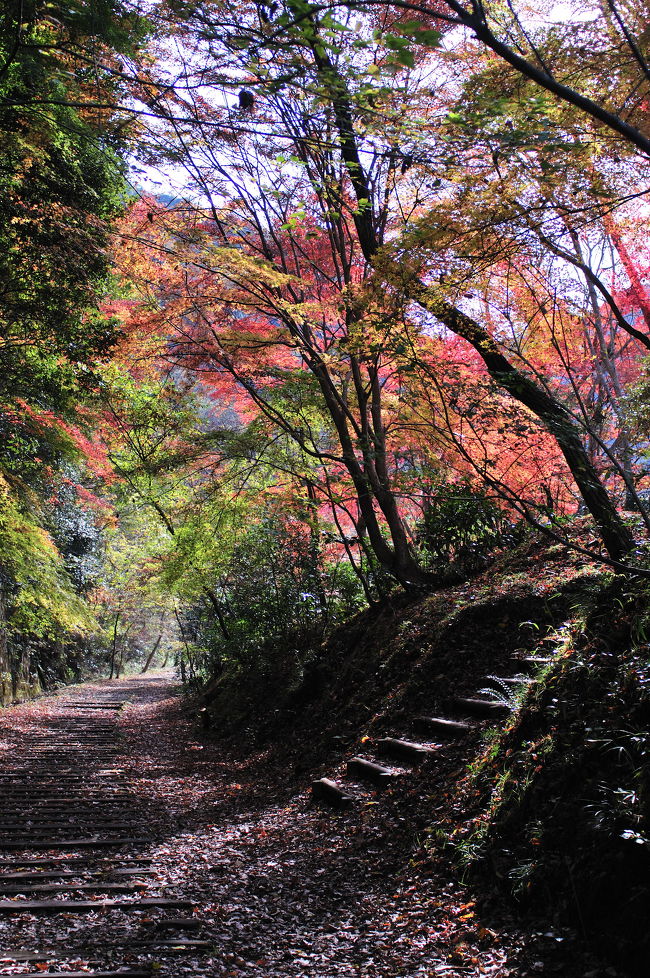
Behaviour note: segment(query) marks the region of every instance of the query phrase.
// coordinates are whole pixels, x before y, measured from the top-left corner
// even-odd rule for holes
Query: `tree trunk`
[[[338,435],[344,463],[354,485],[359,507],[372,550],[381,566],[405,586],[424,586],[434,584],[437,580],[423,570],[412,555],[394,495],[390,489],[380,487],[375,479],[374,489],[369,476],[360,464],[346,418],[337,400],[332,381],[325,368],[320,363],[311,363],[310,366],[317,379]],[[393,547],[385,540],[374,506],[374,499],[378,503],[391,534]],[[364,461],[367,465],[371,447],[366,445]]]
[[[160,645],[163,635],[163,631],[161,631],[156,640],[148,656],[144,666],[141,671],[141,675],[142,674],[146,673],[150,667],[154,657]]]
[[[117,631],[121,612],[117,611],[115,616],[114,623],[112,648],[110,670],[109,679],[113,679],[114,677],[116,662],[117,640]]]
[[[10,670],[6,616],[6,600],[4,588],[2,586],[0,577],[0,706],[4,705],[9,701],[10,681]]]
[[[174,613],[185,649],[187,656],[187,660],[190,670],[191,678],[194,678],[194,672],[190,648],[185,633],[180,615],[177,608],[174,608]],[[184,684],[186,680],[185,669],[185,661],[183,653],[183,649],[180,652],[180,660],[181,678]]]
[[[207,586],[202,589],[210,601],[210,602],[215,612],[222,634],[226,640],[230,640],[230,635],[219,599],[213,589]]]

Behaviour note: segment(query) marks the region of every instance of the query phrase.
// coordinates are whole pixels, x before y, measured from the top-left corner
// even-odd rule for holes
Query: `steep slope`
[[[644,628],[650,604],[645,583],[619,577],[565,549],[534,538],[480,576],[460,586],[416,599],[397,592],[383,607],[364,612],[336,632],[313,661],[300,687],[275,704],[276,712],[247,719],[250,741],[265,744],[274,764],[289,766],[305,781],[323,776],[342,787],[349,806],[364,820],[376,819],[379,833],[411,833],[403,845],[425,874],[432,865],[472,880],[476,895],[493,902],[497,894],[523,912],[537,915],[545,927],[573,927],[585,942],[634,972],[649,951],[646,923],[650,898],[648,858],[650,663]],[[472,724],[444,738],[434,727],[417,740],[427,751],[423,755],[382,760],[386,739],[413,742],[414,721],[423,715]],[[491,697],[501,704],[495,712],[462,706],[460,699]],[[366,766],[380,762],[384,774]]]

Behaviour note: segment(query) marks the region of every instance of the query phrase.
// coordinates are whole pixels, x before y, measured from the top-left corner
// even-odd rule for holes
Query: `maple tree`
[[[487,48],[527,82],[550,93],[559,100],[610,130],[636,150],[650,156],[650,139],[648,135],[648,83],[650,79],[650,66],[645,55],[647,43],[647,9],[645,4],[623,3],[613,0],[597,4],[587,11],[581,6],[566,4],[559,10],[539,3],[510,5],[505,9],[499,4],[438,0],[434,3],[375,0],[362,0],[342,5],[353,10],[381,11],[383,24],[396,32],[391,40],[407,66],[413,60],[408,41],[437,48],[443,35],[456,28],[461,28]],[[610,84],[613,76],[617,85]]]
[[[195,921],[219,929],[224,907],[232,911],[234,953],[206,965],[283,971],[296,946],[296,894],[336,916],[348,894],[355,909],[313,954],[301,922],[299,967],[317,972],[517,969],[524,940],[509,921],[507,941],[449,884],[449,856],[508,868],[501,881],[520,897],[538,885],[557,920],[577,906],[583,936],[597,919],[582,904],[593,890],[618,929],[647,904],[647,881],[633,852],[647,843],[647,685],[649,256],[647,240],[648,115],[647,10],[638,0],[583,5],[467,0],[327,1],[121,0],[10,0],[0,30],[0,251],[0,701],[96,671],[136,694],[121,720],[132,741],[131,769],[151,801],[170,803],[159,824],[174,886],[190,868],[200,897]],[[413,775],[377,769],[389,801],[359,792],[359,818],[327,820],[303,806],[307,773],[358,742],[357,773],[378,734],[404,731],[409,718],[434,730],[427,745],[396,743],[402,756],[436,754]],[[236,736],[230,745],[197,742],[166,678],[122,683],[126,671],[146,671],[173,660],[203,726]],[[507,705],[509,721],[475,752],[481,732],[462,711],[496,712]],[[286,942],[276,914],[252,913],[247,877],[287,914]],[[57,709],[24,711],[40,745]],[[251,834],[274,857],[249,875]],[[441,872],[412,832],[415,824],[439,847]],[[533,652],[536,676],[494,675],[493,669],[528,667]],[[265,957],[248,961],[267,922]],[[33,933],[33,921],[20,912],[15,933]],[[388,843],[389,863],[376,862],[377,844]],[[208,940],[179,948],[210,955]],[[102,743],[99,775],[111,779]],[[361,929],[373,944],[358,958]],[[447,720],[429,713],[455,704]],[[533,951],[522,967],[540,970]]]

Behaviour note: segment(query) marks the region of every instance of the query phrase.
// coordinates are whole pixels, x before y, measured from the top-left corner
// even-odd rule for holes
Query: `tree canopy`
[[[93,632],[94,654],[115,663],[119,643],[140,655],[164,634],[190,657],[192,673],[239,669],[244,658],[264,660],[259,642],[295,645],[299,661],[340,618],[395,586],[426,590],[471,575],[533,527],[623,572],[646,575],[647,420],[643,408],[650,334],[647,242],[648,80],[645,7],[611,1],[586,8],[439,2],[271,3],[80,3],[10,4],[4,16],[0,53],[0,126],[3,130],[0,298],[1,421],[7,436],[1,458],[10,556],[3,564],[6,635],[18,629],[28,645],[59,626],[54,611],[37,626],[20,618],[30,563],[47,547],[57,581],[72,594],[83,625],[60,624],[64,634]],[[147,628],[138,642],[129,609],[133,568],[146,592]],[[591,546],[572,539],[572,526],[586,512],[594,525]]]

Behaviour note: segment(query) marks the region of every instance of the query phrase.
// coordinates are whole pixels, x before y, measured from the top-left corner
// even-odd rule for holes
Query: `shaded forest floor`
[[[162,885],[191,899],[201,937],[213,943],[213,951],[170,958],[137,950],[136,943],[161,915],[107,911],[80,918],[18,916],[0,919],[0,948],[60,945],[71,962],[54,970],[96,970],[90,962],[111,963],[111,944],[120,944],[120,965],[131,963],[123,951],[132,945],[132,964],[149,963],[161,975],[261,976],[421,978],[477,975],[526,976],[549,974],[585,978],[619,974],[594,958],[573,933],[550,930],[546,924],[529,919],[523,927],[496,898],[488,910],[479,910],[470,893],[441,862],[428,861],[424,847],[431,808],[444,797],[413,778],[351,811],[339,813],[312,807],[308,790],[311,773],[302,766],[295,751],[226,745],[199,737],[171,676],[160,674],[153,680],[134,679],[76,687],[74,696],[109,692],[130,701],[119,716],[120,760],[138,800],[133,816],[145,813],[152,839],[138,851],[154,859]],[[4,711],[0,716],[0,764],[10,765],[12,751],[60,709],[61,695]],[[0,974],[18,974],[32,971],[27,964],[0,962]],[[450,777],[464,759],[456,753],[448,765]]]

